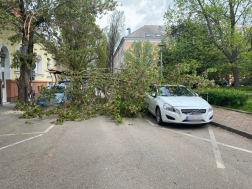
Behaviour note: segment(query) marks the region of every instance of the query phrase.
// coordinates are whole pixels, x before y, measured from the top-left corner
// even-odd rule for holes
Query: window
[[[146,33],[145,36],[147,37],[151,37],[151,34]]]
[[[39,55],[37,55],[36,69],[36,73],[39,74],[43,74],[43,66],[42,57]]]
[[[5,66],[5,58],[0,57],[2,58],[0,58],[1,66],[2,67],[4,68]],[[1,49],[1,54],[4,54],[3,49]]]
[[[18,46],[20,47],[15,47],[15,52],[17,53],[21,52],[21,49],[22,45]],[[16,70],[17,73],[20,72],[20,67],[17,67]]]
[[[2,71],[2,78],[1,79],[3,80],[3,84],[2,87],[5,88],[4,84],[5,82],[5,78],[4,73],[6,72]],[[1,86],[1,82],[0,84]]]
[[[47,69],[51,69],[51,64],[49,60],[47,63]]]
[[[51,69],[51,65],[50,61],[47,61],[47,70],[50,69]],[[50,77],[52,75],[48,72],[47,71],[47,76]]]
[[[156,37],[161,37],[161,34],[156,34],[155,33]]]
[[[194,96],[193,92],[186,88],[187,87],[168,86],[163,86],[158,89],[161,91],[161,95],[164,96]]]
[[[16,71],[20,72],[20,67],[18,67],[17,66]],[[16,50],[16,53],[20,52],[20,50]]]

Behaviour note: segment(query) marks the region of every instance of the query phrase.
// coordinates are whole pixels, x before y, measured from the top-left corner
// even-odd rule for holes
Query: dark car
[[[224,79],[219,79],[221,80],[216,80],[213,82],[217,85],[226,87],[227,85],[227,81]]]

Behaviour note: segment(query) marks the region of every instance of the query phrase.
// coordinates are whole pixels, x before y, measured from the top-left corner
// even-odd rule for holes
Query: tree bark
[[[239,71],[237,66],[233,67],[232,68],[234,80],[234,88],[237,90],[239,90]]]
[[[20,77],[18,81],[18,98],[19,102],[23,105],[28,102],[29,83],[29,74],[30,70],[26,64],[25,64],[21,66],[20,71]]]
[[[23,63],[22,64],[20,68],[20,75],[17,85],[18,83],[18,98],[19,102],[23,105],[28,102],[28,98],[29,82],[29,77],[30,69],[28,66],[27,58],[29,45],[29,41],[26,37],[25,39],[25,34],[23,34],[22,47],[21,51],[24,56],[24,57],[19,60]]]

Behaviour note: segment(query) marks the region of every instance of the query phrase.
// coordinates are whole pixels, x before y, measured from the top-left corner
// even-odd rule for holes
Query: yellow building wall
[[[43,72],[42,72],[41,76],[39,76],[36,74],[35,80],[44,81],[48,81],[49,83],[52,79],[51,78],[47,76],[47,71],[46,73],[47,67],[48,58],[50,59],[51,67],[51,69],[58,69],[59,66],[55,66],[56,62],[53,58],[52,55],[43,50],[43,45],[37,44],[35,44],[34,47],[34,52],[41,56],[42,60],[42,68]],[[13,33],[15,32],[7,31],[2,31],[0,35],[0,44],[4,43],[5,44],[7,45],[10,51],[11,57],[11,63],[13,62],[13,58],[12,54],[21,46],[21,43],[17,43],[13,45],[11,45],[11,42],[7,39],[15,34]],[[12,68],[11,71],[11,79],[15,79],[19,77],[20,75],[20,73],[17,68]]]
[[[51,65],[51,69],[58,69],[59,66],[54,65],[56,64],[56,62],[54,58],[53,58],[51,54],[48,53],[44,50],[43,49],[42,45],[36,44],[34,46],[34,53],[37,53],[37,55],[40,55],[42,59],[42,72],[39,76],[36,68],[35,71],[36,75],[35,80],[43,81],[47,81],[50,82],[52,80],[51,77],[48,76],[46,70],[47,70],[47,66],[48,60],[48,58]],[[12,79],[14,79],[20,76],[20,73],[17,68],[12,68]],[[15,46],[14,48],[13,46],[12,53],[15,51]],[[17,48],[20,46],[18,45],[16,47]]]
[[[41,63],[40,69],[36,68],[35,74],[36,76],[34,81],[33,82],[33,89],[35,93],[39,93],[40,91],[41,85],[47,86],[48,84],[52,84],[52,82],[55,82],[55,78],[46,72],[49,64],[51,69],[61,70],[59,69],[63,67],[61,66],[55,66],[56,62],[52,55],[48,53],[44,50],[43,45],[38,44],[34,44],[34,52],[42,58],[38,61],[41,61],[36,63]],[[11,102],[12,103],[16,101],[17,100],[18,90],[17,86],[16,81],[15,79],[20,77],[20,72],[18,68],[12,68],[7,72],[11,74],[9,75],[11,76],[5,78],[6,85],[5,92],[5,97],[7,102]],[[6,31],[2,31],[0,34],[0,46],[7,47],[9,52],[8,63],[9,64],[11,65],[13,61],[13,53],[15,53],[21,47],[21,43],[15,44],[12,45],[8,38],[12,36],[15,32]]]

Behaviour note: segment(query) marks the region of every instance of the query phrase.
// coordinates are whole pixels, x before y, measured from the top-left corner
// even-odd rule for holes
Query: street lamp
[[[162,76],[162,50],[165,45],[164,44],[160,44],[158,45],[159,47],[161,52],[161,56],[160,67],[160,76]]]

